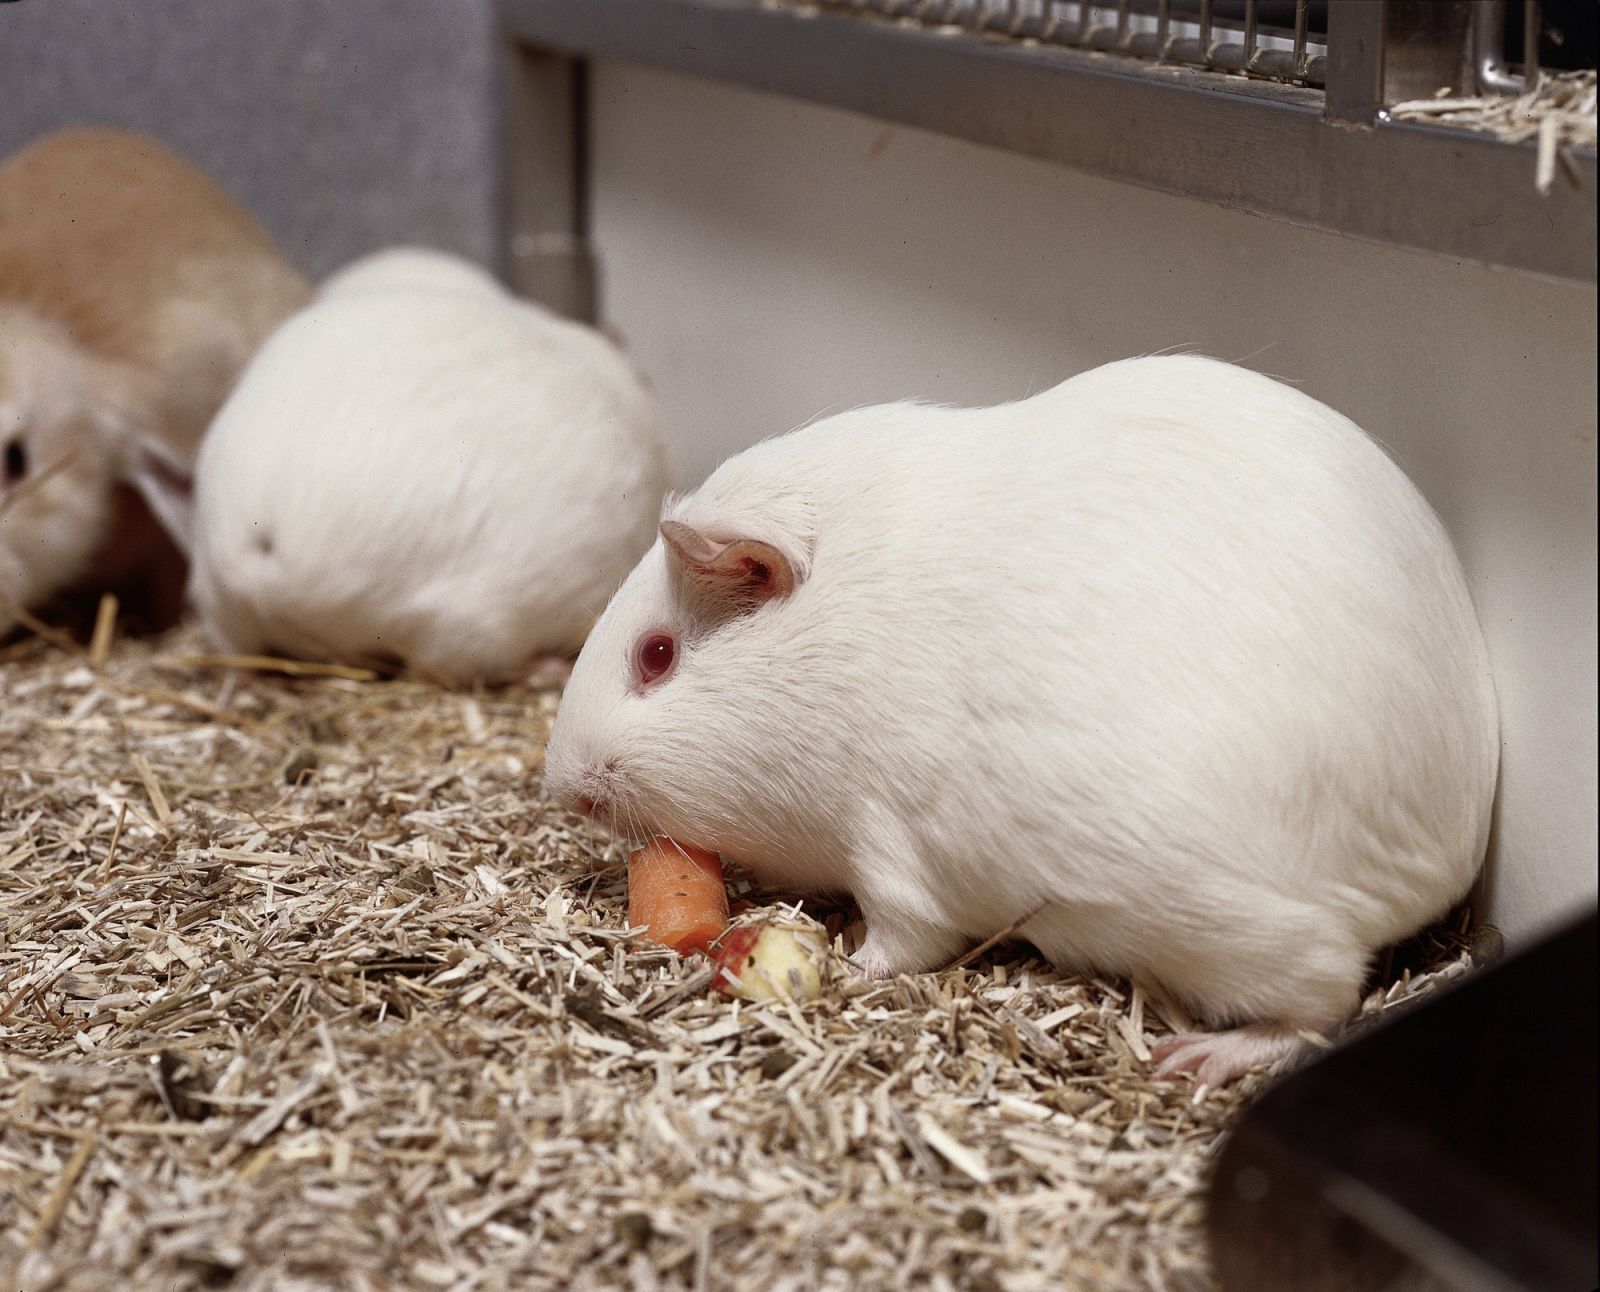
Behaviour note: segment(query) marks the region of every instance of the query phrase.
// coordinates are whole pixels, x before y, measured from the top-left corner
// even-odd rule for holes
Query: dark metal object
[[[1530,87],[1537,75],[1539,34],[1541,25],[1539,0],[1523,0],[1523,73],[1512,73],[1503,56],[1502,44],[1506,27],[1506,0],[1481,0],[1474,8],[1473,46],[1475,54],[1475,71],[1479,88],[1488,93],[1520,94]]]
[[[1376,0],[1341,0],[1330,8],[1328,96],[1314,90],[1044,44],[749,0],[502,0],[502,16],[513,38],[576,56],[627,59],[820,102],[1074,166],[1089,172],[1314,227],[1470,260],[1589,282],[1596,273],[1596,170],[1594,150],[1573,151],[1547,197],[1534,190],[1535,149],[1457,130],[1381,120],[1383,64],[1372,61],[1383,46],[1384,12]],[[1083,20],[1088,8],[1055,0],[1048,13],[1070,27]]]
[[[1480,72],[1474,52],[1484,37],[1482,29],[1486,6],[1473,0],[1344,0],[1329,13],[1327,110],[1331,117],[1371,125],[1384,106],[1409,100],[1431,98],[1443,90],[1457,96],[1477,93]]]
[[[1597,1127],[1597,924],[1593,915],[1521,955],[1478,974],[1466,984],[1362,1035],[1269,1091],[1242,1119],[1219,1159],[1211,1190],[1209,1221],[1215,1268],[1223,1292],[1421,1292],[1539,1292],[1596,1287]]]
[[[1329,15],[1327,88],[1325,98],[1326,114],[1330,119],[1371,126],[1384,102],[1385,14],[1383,0],[1345,0],[1335,6]]]
[[[591,323],[597,317],[595,267],[587,241],[587,150],[586,67],[580,60],[519,44],[509,44],[505,54],[502,177],[507,240],[505,272],[514,290],[568,317]]]
[[[1476,6],[1469,0],[1391,0],[1384,6],[1385,36],[1383,67],[1383,103],[1394,103],[1432,96],[1445,89],[1456,96],[1476,91],[1476,73],[1473,56],[1473,16]]]
[[[1504,52],[1518,51],[1525,64],[1530,56],[1530,34],[1536,47],[1535,58],[1542,72],[1594,69],[1600,62],[1600,6],[1593,0],[1542,0],[1535,8],[1534,21],[1529,21],[1529,4],[1509,4],[1505,11]]]
[[[838,14],[900,18],[935,26],[950,26],[1108,52],[1189,64],[1288,82],[1321,85],[1324,59],[1309,46],[1325,29],[1326,4],[1307,0],[938,0],[776,0],[797,9],[813,5]]]

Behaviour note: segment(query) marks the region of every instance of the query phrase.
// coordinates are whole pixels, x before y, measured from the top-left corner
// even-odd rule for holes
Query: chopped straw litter
[[[1388,109],[1388,115],[1397,120],[1418,121],[1465,128],[1494,135],[1506,143],[1520,143],[1536,137],[1535,186],[1542,195],[1550,192],[1555,182],[1558,161],[1570,168],[1569,149],[1597,147],[1597,78],[1594,70],[1542,75],[1532,90],[1516,96],[1449,97],[1446,91],[1436,98],[1398,103]]]
[[[632,944],[625,929],[625,847],[541,799],[539,770],[557,693],[517,687],[463,694],[413,680],[251,670],[205,655],[188,629],[154,642],[112,642],[103,628],[92,654],[33,636],[0,654],[0,1287],[48,1290],[542,1289],[1209,1288],[1201,1224],[1208,1168],[1220,1138],[1266,1075],[1216,1093],[1150,1077],[1149,1039],[1183,1020],[1159,998],[1127,983],[1066,977],[1016,947],[987,951],[963,968],[875,983],[838,972],[818,1003],[743,1005],[709,993],[706,961]],[[1369,1016],[1469,970],[1467,938],[1451,931],[1421,941],[1418,961],[1366,1001]],[[807,905],[837,934],[848,912]]]

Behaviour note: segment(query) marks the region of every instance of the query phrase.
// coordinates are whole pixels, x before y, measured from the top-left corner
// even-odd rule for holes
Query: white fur
[[[438,273],[376,287],[386,272],[417,268],[382,256],[343,272],[343,285],[292,318],[264,345],[207,434],[197,469],[193,597],[209,632],[225,647],[347,659],[396,658],[456,681],[508,676],[544,653],[575,653],[608,596],[649,543],[666,473],[653,402],[625,359],[600,334],[495,290],[440,289]],[[481,272],[461,263],[464,281]]]
[[[463,292],[496,297],[503,296],[503,289],[489,273],[474,263],[433,249],[409,246],[397,246],[367,255],[342,268],[323,282],[318,291],[318,299],[327,300],[337,295],[376,290]]]
[[[1455,554],[1436,516],[1394,463],[1350,421],[1295,390],[1239,368],[1190,356],[1111,363],[1016,404],[973,410],[901,404],[850,411],[736,455],[665,513],[718,541],[757,538],[788,554],[798,577],[794,593],[720,624],[696,621],[658,541],[609,605],[576,664],[546,753],[549,790],[611,803],[622,826],[720,850],[772,883],[855,894],[869,926],[858,962],[873,973],[929,969],[1012,924],[1056,963],[1156,980],[1212,1025],[1257,1020],[1287,1028],[1333,1024],[1352,1009],[1370,952],[1436,918],[1467,891],[1484,853],[1497,766],[1497,713],[1486,652]],[[630,685],[634,643],[662,628],[683,635],[676,670],[652,690]]]

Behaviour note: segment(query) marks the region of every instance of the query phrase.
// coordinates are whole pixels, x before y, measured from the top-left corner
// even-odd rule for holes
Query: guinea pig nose
[[[617,770],[615,763],[609,760],[582,766],[576,775],[564,781],[556,797],[569,809],[588,817],[599,819],[613,810],[615,785],[614,780]]]

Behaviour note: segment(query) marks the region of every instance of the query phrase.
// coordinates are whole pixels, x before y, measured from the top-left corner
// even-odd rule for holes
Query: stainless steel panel
[[[585,65],[565,55],[509,43],[505,49],[504,90],[506,103],[502,155],[502,197],[507,238],[505,271],[514,290],[568,317],[593,323],[596,313],[595,266],[586,240]]]
[[[1575,153],[1548,197],[1534,191],[1535,149],[1443,127],[1372,120],[1382,81],[1371,81],[1353,120],[1324,120],[1322,92],[1038,44],[787,6],[767,7],[738,0],[501,0],[504,19],[515,38],[574,54],[632,60],[824,103],[1066,164],[1094,173],[1316,228],[1565,279],[1594,280],[1596,268],[1596,169],[1593,149]],[[1367,0],[1340,0],[1329,16],[1351,13],[1370,12]],[[1330,32],[1330,75],[1339,51]]]

